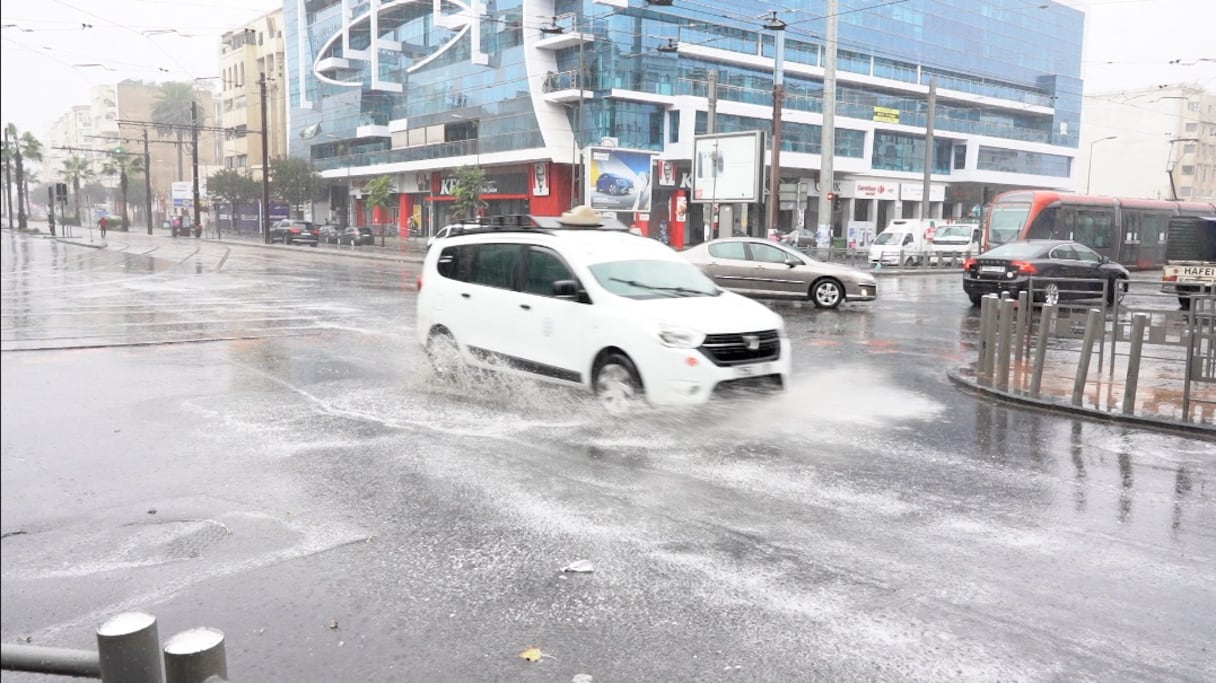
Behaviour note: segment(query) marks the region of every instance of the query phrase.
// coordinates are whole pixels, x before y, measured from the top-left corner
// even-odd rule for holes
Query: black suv
[[[295,243],[304,243],[314,247],[318,246],[319,236],[319,229],[312,222],[292,219],[284,219],[273,225],[271,229],[271,242],[281,242],[287,245]]]

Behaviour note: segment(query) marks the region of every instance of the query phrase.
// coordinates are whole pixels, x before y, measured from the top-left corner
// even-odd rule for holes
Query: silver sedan
[[[810,299],[819,308],[835,308],[845,301],[870,301],[876,299],[876,281],[872,274],[849,266],[819,261],[783,245],[757,238],[725,238],[704,243],[682,252],[684,257],[698,267],[721,287],[737,293],[758,298]]]

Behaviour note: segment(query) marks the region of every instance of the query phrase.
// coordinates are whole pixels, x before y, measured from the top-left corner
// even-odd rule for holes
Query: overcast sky
[[[44,137],[49,123],[75,104],[86,104],[88,86],[131,78],[150,80],[185,80],[217,74],[218,35],[282,5],[280,0],[105,0],[5,0],[0,7],[4,25],[0,58],[0,119]],[[1184,63],[1216,59],[1216,40],[1211,39],[1216,22],[1216,0],[1065,0],[1069,4],[1086,12],[1086,46],[1083,69],[1087,94],[1194,81],[1216,92],[1216,61]],[[1035,0],[1025,0],[1028,9],[1039,5]],[[1170,60],[1182,60],[1183,65],[1170,65]]]

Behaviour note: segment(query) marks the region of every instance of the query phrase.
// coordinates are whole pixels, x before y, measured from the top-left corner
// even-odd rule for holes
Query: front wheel
[[[981,306],[983,296],[980,294],[969,294],[968,296],[973,307],[977,307]]]
[[[839,282],[831,279],[824,279],[815,283],[812,287],[810,294],[812,301],[817,308],[831,309],[837,308],[841,304],[845,297],[843,288]]]
[[[642,396],[642,385],[636,368],[629,358],[619,353],[611,353],[603,359],[593,375],[593,387],[602,407],[611,415],[618,416],[625,415],[634,410]]]
[[[1128,289],[1128,283],[1126,278],[1119,277],[1111,280],[1108,285],[1106,296],[1107,305],[1113,305],[1122,301],[1125,296]]]

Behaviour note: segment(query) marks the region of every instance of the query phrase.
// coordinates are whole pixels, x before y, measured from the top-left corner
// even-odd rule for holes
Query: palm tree
[[[152,110],[152,121],[156,124],[155,128],[159,136],[164,137],[173,135],[177,142],[177,180],[181,182],[184,178],[182,142],[185,135],[192,123],[202,124],[205,118],[202,106],[196,106],[197,121],[192,121],[191,104],[199,102],[192,84],[187,82],[167,82],[161,85],[161,93]]]
[[[28,131],[18,135],[18,130],[14,124],[10,123],[7,127],[10,138],[17,141],[13,149],[13,157],[15,168],[18,193],[17,209],[18,213],[18,226],[20,230],[27,228],[29,198],[25,166],[25,161],[42,161],[42,144]]]
[[[103,167],[103,173],[110,175],[118,175],[120,182],[122,231],[128,231],[130,226],[128,214],[127,197],[129,186],[129,175],[143,171],[142,155],[131,152],[126,152],[120,148],[111,153],[111,158]]]
[[[3,157],[4,187],[4,200],[10,228],[13,226],[13,221],[12,170],[15,159],[16,141],[10,137],[16,130],[14,124],[9,124],[4,130],[2,153]]]
[[[63,167],[60,171],[60,176],[67,182],[71,183],[74,196],[74,207],[75,221],[77,225],[82,225],[80,209],[80,190],[81,182],[91,180],[95,175],[90,161],[82,157],[74,156],[63,161]]]

